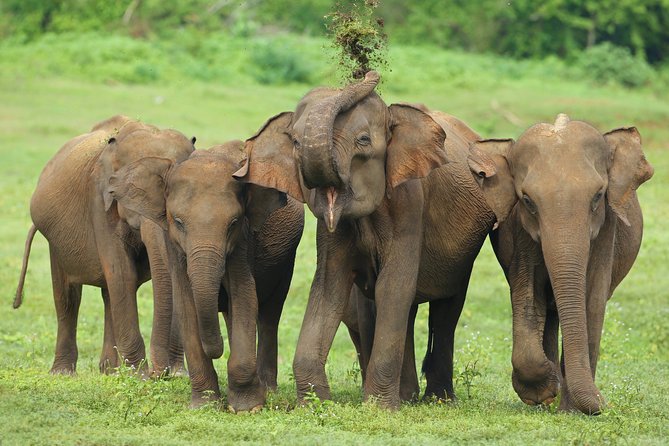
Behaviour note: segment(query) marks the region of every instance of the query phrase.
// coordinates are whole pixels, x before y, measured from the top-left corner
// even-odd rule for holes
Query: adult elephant
[[[20,307],[30,247],[36,230],[48,239],[54,299],[58,321],[56,351],[51,373],[70,374],[75,372],[77,359],[76,329],[82,284],[101,287],[105,310],[104,339],[99,365],[102,372],[117,367],[120,355],[128,364],[139,368],[145,359],[145,347],[139,328],[136,295],[137,288],[153,276],[154,312],[151,342],[151,358],[154,372],[157,376],[171,367],[173,371],[183,367],[183,352],[178,332],[172,328],[172,291],[163,232],[156,224],[119,205],[110,195],[108,181],[115,171],[139,158],[157,155],[180,161],[194,151],[193,142],[177,131],[163,130],[119,115],[97,124],[91,131],[67,142],[46,165],[39,178],[30,206],[33,225],[29,233],[14,309]]]
[[[617,129],[603,135],[593,127],[581,121],[573,121],[561,113],[553,124],[540,123],[530,128],[515,143],[511,140],[484,141],[472,146],[470,167],[482,180],[482,188],[501,225],[491,237],[496,254],[509,282],[513,309],[513,387],[526,404],[550,403],[562,387],[560,409],[581,411],[587,414],[599,414],[604,401],[594,382],[606,303],[632,266],[639,250],[642,236],[642,215],[635,189],[653,176],[653,169],[644,156],[638,131],[634,128]],[[563,334],[561,369],[558,369],[558,324]]]
[[[364,398],[375,397],[385,407],[398,408],[400,401],[400,374],[405,353],[408,322],[413,303],[430,301],[439,322],[433,328],[432,354],[439,352],[429,376],[428,392],[442,397],[452,393],[452,356],[453,334],[463,303],[473,262],[495,218],[467,166],[469,128],[443,121],[446,130],[421,107],[399,104],[388,107],[374,91],[379,79],[377,72],[369,72],[362,81],[338,90],[326,88],[315,88],[301,100],[295,112],[278,114],[267,126],[279,135],[271,144],[250,146],[248,162],[235,174],[240,180],[285,191],[292,196],[306,202],[318,220],[317,239],[317,266],[293,364],[299,399],[312,389],[322,399],[331,397],[324,366],[337,327],[342,319],[353,283],[377,304],[373,345],[364,383]]]
[[[230,346],[228,365],[228,403],[233,411],[252,410],[264,404],[265,388],[275,389],[277,384],[277,333],[279,320],[292,277],[296,250],[303,230],[304,220],[303,205],[281,192],[235,181],[231,175],[239,168],[244,156],[242,141],[234,141],[203,151],[196,151],[187,159],[177,163],[172,159],[152,157],[141,159],[121,169],[111,179],[111,195],[125,207],[154,222],[167,231],[173,286],[178,289],[176,303],[181,323],[192,388],[192,407],[221,396],[213,361],[224,353],[217,312],[222,311],[225,318]],[[256,356],[256,318],[258,334],[257,361]]]

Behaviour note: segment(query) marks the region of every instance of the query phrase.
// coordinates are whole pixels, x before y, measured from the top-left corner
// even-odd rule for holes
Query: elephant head
[[[286,195],[273,189],[267,189],[241,183],[232,179],[232,173],[239,169],[243,156],[241,141],[234,141],[205,151],[196,151],[187,159],[181,162],[166,158],[146,157],[130,163],[111,177],[109,189],[113,198],[126,208],[157,223],[166,230],[179,259],[186,267],[187,276],[181,279],[190,282],[196,309],[200,337],[204,352],[211,358],[218,358],[224,353],[218,316],[218,295],[226,270],[226,260],[246,238],[248,230],[257,231],[270,213],[286,204]]]
[[[559,114],[554,124],[537,124],[526,131],[517,142],[510,140],[490,140],[477,142],[470,147],[469,167],[478,178],[487,201],[501,224],[513,210],[516,223],[540,246],[553,290],[563,336],[563,349],[566,383],[576,408],[585,413],[598,413],[601,406],[601,396],[595,384],[590,365],[586,313],[586,277],[592,241],[596,239],[607,218],[618,218],[619,224],[630,225],[627,212],[638,186],[652,177],[653,169],[645,159],[641,146],[641,138],[636,128],[622,128],[603,134],[584,122],[570,120],[565,114]]]
[[[328,230],[334,232],[340,219],[355,219],[371,214],[393,188],[407,180],[427,176],[431,170],[446,162],[446,155],[443,149],[445,134],[442,128],[422,110],[408,105],[392,105],[388,107],[374,91],[379,79],[378,73],[372,71],[360,82],[349,85],[342,89],[317,88],[309,92],[299,103],[295,112],[285,112],[269,120],[257,135],[247,141],[248,161],[234,176],[241,181],[280,190],[307,204],[316,217],[324,221]]]
[[[105,210],[108,211],[112,206],[114,199],[109,189],[109,181],[112,175],[124,166],[145,157],[162,157],[178,162],[187,158],[194,150],[195,137],[188,139],[178,131],[169,129],[163,130],[148,124],[137,121],[121,115],[117,115],[94,126],[92,131],[105,130],[109,136],[107,143],[98,160],[96,168],[98,187],[103,199]],[[129,211],[122,206],[118,207],[119,216],[126,221],[135,229],[139,229],[139,222],[136,214]]]

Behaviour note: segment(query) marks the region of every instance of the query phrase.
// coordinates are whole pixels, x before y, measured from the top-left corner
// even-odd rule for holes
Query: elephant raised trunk
[[[348,85],[338,94],[324,99],[314,106],[306,117],[305,130],[299,157],[305,184],[308,188],[335,186],[340,186],[342,182],[338,172],[337,159],[333,150],[333,129],[335,120],[338,114],[349,109],[359,101],[367,96],[374,90],[380,79],[379,74],[375,71],[369,71],[361,82]]]
[[[223,256],[215,250],[205,250],[199,251],[195,250],[188,257],[188,274],[191,284],[198,322],[199,333],[203,349],[206,355],[211,358],[220,358],[223,353],[223,344],[218,316],[218,302],[219,292],[225,268],[225,262]]]
[[[563,346],[564,374],[567,390],[574,406],[584,414],[597,414],[601,411],[602,399],[600,393],[595,385],[590,365],[586,311],[586,275],[590,243],[589,234],[584,229],[588,226],[583,224],[581,228],[573,227],[559,231],[542,231],[542,249],[553,289],[563,336]]]

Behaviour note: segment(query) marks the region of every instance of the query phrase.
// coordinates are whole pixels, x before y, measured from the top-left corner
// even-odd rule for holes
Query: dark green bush
[[[629,49],[616,46],[607,42],[589,48],[577,58],[577,64],[585,76],[598,83],[617,83],[624,86],[631,87],[639,87],[648,84],[652,79],[654,75],[654,71],[645,60],[640,57],[632,55]]]
[[[258,83],[266,84],[309,83],[311,78],[311,70],[308,61],[301,57],[299,47],[294,46],[295,42],[290,45],[280,39],[264,40],[258,41],[253,45],[249,56],[253,66],[251,75]]]

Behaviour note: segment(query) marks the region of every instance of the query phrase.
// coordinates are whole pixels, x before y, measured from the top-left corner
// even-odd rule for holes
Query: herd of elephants
[[[192,407],[222,395],[213,363],[224,351],[218,313],[223,312],[229,343],[227,403],[232,411],[255,411],[265,403],[266,391],[277,386],[277,330],[304,225],[304,202],[317,219],[317,265],[292,365],[299,401],[312,392],[322,399],[331,398],[324,366],[338,326],[344,321],[358,352],[365,396],[390,409],[419,396],[413,329],[418,304],[429,302],[428,346],[423,368],[426,379],[425,398],[453,399],[454,332],[462,309],[474,261],[488,235],[510,287],[513,318],[512,385],[526,404],[550,404],[560,394],[559,408],[597,415],[605,402],[594,382],[606,303],[632,266],[640,248],[643,222],[636,189],[654,174],[644,156],[638,131],[633,126],[604,133],[560,113],[553,124],[537,123],[516,139],[484,140],[458,118],[414,104],[386,104],[375,91],[380,76],[372,70],[365,77],[342,88],[315,88],[303,96],[295,110],[272,117],[247,141],[232,141],[204,150],[194,150],[195,139],[118,115],[65,143],[43,170],[30,204],[31,221],[14,308],[20,305],[30,249],[37,230],[48,240],[58,331],[52,373],[73,374],[77,363],[77,320],[83,284],[100,287],[104,305],[104,339],[100,362],[101,372],[113,371],[123,360],[144,375],[186,374],[190,377]],[[136,295],[139,285],[152,279],[154,304],[149,368],[139,327]]]

